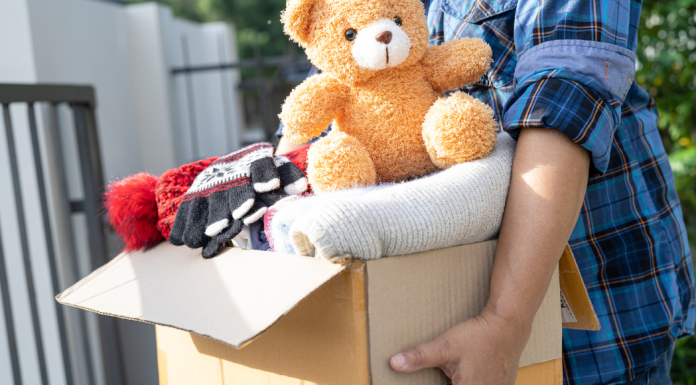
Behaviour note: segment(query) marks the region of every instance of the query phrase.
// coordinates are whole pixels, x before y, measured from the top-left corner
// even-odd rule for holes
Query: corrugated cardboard
[[[563,328],[587,330],[600,330],[600,324],[590,300],[576,261],[568,244],[565,249],[559,263],[559,268],[562,302]]]
[[[159,358],[166,360],[166,365],[161,364],[170,385],[189,384],[261,385],[266,384],[321,384],[354,385],[369,384],[368,355],[366,332],[364,277],[364,266],[359,265],[340,275],[311,294],[289,313],[268,330],[242,349],[238,350],[217,341],[194,334],[163,327],[157,327],[157,335]]]
[[[353,264],[349,268],[310,258],[230,248],[212,260],[203,260],[195,250],[163,244],[149,251],[121,255],[57,297],[59,302],[106,314],[173,327],[184,331],[157,327],[161,383],[173,384],[317,384],[442,385],[447,381],[440,371],[433,369],[410,375],[397,374],[388,367],[388,360],[391,355],[409,346],[428,341],[458,323],[479,314],[486,301],[496,241]],[[536,384],[557,384],[561,346],[560,286],[557,273],[535,319],[532,335],[522,357],[519,385],[524,378],[548,377],[549,381]],[[234,348],[249,345],[240,350]]]
[[[160,380],[160,385],[196,384],[229,385],[269,384],[276,385],[362,384],[370,384],[368,379],[358,377],[366,371],[351,371],[360,367],[355,365],[355,361],[341,362],[330,354],[346,346],[337,346],[316,361],[292,349],[288,355],[282,355],[285,351],[270,343],[262,344],[260,349],[249,355],[257,360],[262,347],[274,352],[272,360],[256,361],[251,365],[245,362],[240,363],[234,352],[241,352],[219,342],[190,333],[157,325],[158,356]],[[519,368],[515,385],[563,385],[563,374],[561,357],[553,360]],[[246,346],[242,352],[256,344]],[[380,384],[374,380],[371,384]]]
[[[146,252],[123,253],[56,297],[59,302],[107,315],[178,328],[213,338],[238,348],[268,328],[302,299],[342,271],[344,267],[309,258],[243,249],[229,249],[217,258],[202,260],[200,251],[171,245],[165,242]]]
[[[492,271],[496,241],[481,243],[437,250],[400,257],[388,258],[367,262],[368,321],[370,348],[370,367],[374,384],[420,385],[425,384],[444,384],[446,379],[440,370],[432,369],[409,375],[400,374],[390,369],[388,362],[392,355],[416,344],[428,342],[455,325],[480,314],[488,300],[490,278]],[[561,317],[559,309],[560,292],[557,272],[534,321],[532,334],[522,356],[520,366],[526,366],[559,358],[561,353]]]
[[[554,360],[519,368],[516,380],[515,385],[563,385],[563,374],[562,359],[559,358]]]

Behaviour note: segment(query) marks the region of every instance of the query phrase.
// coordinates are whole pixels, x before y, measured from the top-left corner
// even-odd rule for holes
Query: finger
[[[203,258],[208,259],[213,257],[217,255],[222,248],[226,243],[237,235],[241,231],[242,227],[241,221],[234,221],[231,225],[215,237],[211,238],[207,244],[203,247],[202,254]]]
[[[186,221],[188,217],[188,213],[189,205],[179,205],[175,216],[175,220],[170,231],[169,240],[173,245],[178,246],[184,245],[183,236],[184,232],[186,228]]]
[[[442,367],[446,365],[450,355],[449,350],[449,344],[446,338],[439,338],[428,343],[416,346],[393,356],[390,360],[390,365],[395,371],[403,373],[412,373],[427,368]]]
[[[274,159],[280,178],[280,185],[287,195],[298,195],[306,191],[308,187],[307,179],[304,173],[286,157],[282,156],[276,156]]]
[[[262,193],[277,189],[280,185],[280,179],[273,158],[269,157],[263,157],[252,162],[250,166],[250,175],[252,184],[255,191]]]
[[[289,195],[279,189],[266,193],[258,194],[257,199],[266,204],[264,205],[269,207],[273,205],[282,199],[287,197]]]
[[[267,210],[267,206],[261,201],[257,200],[251,210],[249,210],[249,214],[243,218],[242,222],[246,225],[249,225],[261,219]]]
[[[207,244],[203,247],[202,252],[202,256],[204,259],[208,259],[213,257],[217,255],[222,247],[223,247],[225,242],[220,242],[214,239],[210,239]]]
[[[208,210],[208,200],[203,198],[193,198],[199,200],[190,208],[186,228],[183,236],[183,240],[186,245],[191,248],[199,248],[204,246],[207,242],[209,238],[205,233],[205,226],[207,222]]]
[[[205,234],[209,237],[213,237],[217,235],[230,225],[231,214],[227,200],[227,195],[225,191],[220,191],[214,193],[209,196],[209,211],[205,230]]]
[[[227,190],[228,203],[233,219],[238,220],[244,217],[254,205],[256,193],[255,192],[249,183],[245,183]]]

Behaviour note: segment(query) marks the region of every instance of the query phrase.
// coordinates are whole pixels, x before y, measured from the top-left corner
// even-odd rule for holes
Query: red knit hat
[[[104,195],[104,206],[107,212],[107,219],[116,232],[125,243],[124,251],[131,251],[151,248],[168,238],[182,197],[190,187],[198,174],[219,158],[214,157],[184,165],[176,169],[167,171],[158,178],[147,173],[139,173],[107,185]],[[284,155],[306,174],[307,164],[306,156],[309,146],[305,146],[299,149]]]
[[[155,192],[158,216],[157,227],[163,237],[168,240],[172,225],[173,225],[181,199],[193,183],[197,175],[219,158],[213,157],[184,165],[177,169],[170,170],[161,175],[157,183]]]

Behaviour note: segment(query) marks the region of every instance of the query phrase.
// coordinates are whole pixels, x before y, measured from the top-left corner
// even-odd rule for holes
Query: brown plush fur
[[[308,79],[294,90],[284,104],[280,117],[285,125],[284,135],[294,142],[301,143],[320,135],[331,122],[335,122],[333,132],[313,145],[308,155],[308,178],[317,193],[389,181],[399,181],[488,155],[495,145],[497,126],[489,107],[465,94],[457,93],[448,99],[443,98],[442,91],[459,88],[476,80],[488,70],[491,59],[491,48],[479,39],[460,39],[437,46],[428,46],[429,35],[425,21],[423,4],[418,0],[290,0],[282,16],[286,33],[305,48],[310,60],[324,72]],[[352,28],[358,31],[380,19],[393,19],[399,17],[412,45],[407,59],[399,65],[379,70],[363,69],[356,64],[351,53],[352,43],[345,38],[345,30]]]
[[[439,99],[430,109],[426,115],[423,125],[423,137],[433,162],[440,168],[448,168],[456,164],[478,159],[486,156],[491,152],[497,141],[497,124],[494,119],[493,110],[482,102],[463,92],[456,92],[448,98]],[[471,129],[471,127],[478,127],[481,129]],[[461,143],[467,143],[463,147]]]
[[[334,190],[337,185],[343,188],[372,185],[376,183],[376,173],[374,164],[367,149],[355,138],[343,132],[335,132],[311,146],[308,152],[308,162],[307,175],[322,175],[322,178],[315,178],[312,190],[318,193]],[[337,169],[342,170],[342,173],[331,172]]]

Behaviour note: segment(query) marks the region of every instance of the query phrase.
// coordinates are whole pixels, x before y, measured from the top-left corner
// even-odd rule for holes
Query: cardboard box
[[[149,251],[122,254],[57,297],[59,302],[104,314],[156,324],[161,384],[318,384],[439,385],[448,383],[442,371],[431,369],[408,375],[400,374],[390,369],[388,362],[391,355],[411,346],[428,341],[460,322],[478,315],[487,301],[496,240],[475,244],[365,262],[355,262],[346,267],[306,257],[230,248],[214,259],[204,261],[197,251],[164,243]],[[531,337],[522,355],[517,384],[562,384],[561,343],[561,326],[595,330],[598,324],[572,255],[568,247],[535,319]]]

